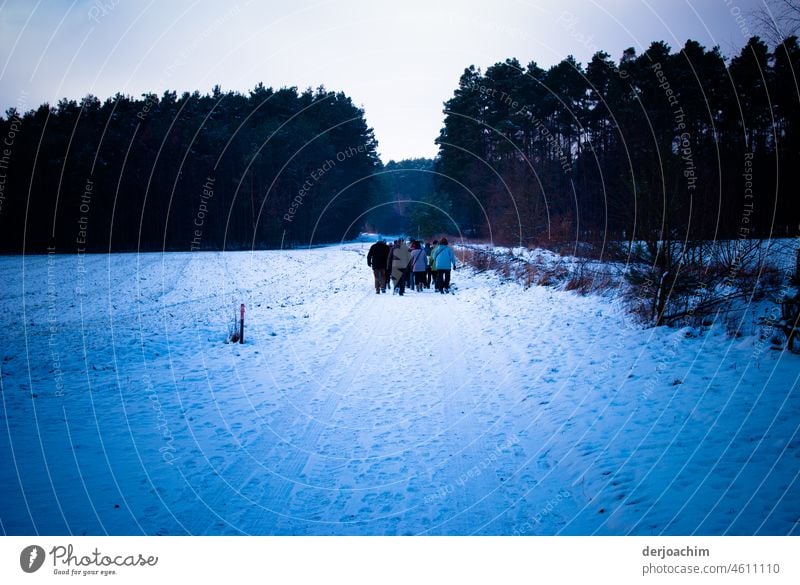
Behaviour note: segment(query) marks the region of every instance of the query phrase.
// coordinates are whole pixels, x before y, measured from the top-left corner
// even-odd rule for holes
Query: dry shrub
[[[540,286],[551,286],[557,283],[551,272],[544,272],[539,279],[537,284]]]
[[[606,292],[612,288],[616,286],[614,281],[611,276],[607,273],[603,273],[600,278],[593,279],[593,291],[601,294]]]
[[[501,277],[521,284],[527,288],[534,286],[552,286],[563,285],[565,290],[578,292],[583,295],[605,291],[614,286],[615,282],[607,271],[594,272],[584,264],[577,268],[562,262],[555,263],[548,257],[538,254],[526,261],[510,252],[502,254],[483,248],[473,247],[464,247],[459,251],[463,262],[469,264],[479,272],[494,271]]]
[[[463,262],[471,265],[477,270],[481,272],[491,270],[494,266],[494,256],[485,250],[473,248],[464,248],[461,253],[462,259]]]
[[[527,264],[524,268],[524,278],[525,288],[529,288],[537,283],[538,275],[538,270],[536,265],[532,264]]]
[[[585,295],[592,291],[593,285],[593,279],[585,275],[579,274],[574,274],[566,282],[564,289],[568,291],[576,291],[581,294]]]

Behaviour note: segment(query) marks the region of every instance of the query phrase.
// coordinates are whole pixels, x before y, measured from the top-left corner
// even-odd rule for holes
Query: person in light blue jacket
[[[450,285],[451,269],[457,268],[456,258],[453,250],[449,247],[447,239],[443,238],[439,243],[432,253],[432,258],[436,275],[436,291],[444,294],[449,292]]]

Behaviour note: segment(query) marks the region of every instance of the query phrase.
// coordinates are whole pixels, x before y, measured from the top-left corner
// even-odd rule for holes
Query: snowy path
[[[219,534],[787,534],[800,532],[799,358],[770,350],[758,338],[729,339],[716,328],[700,338],[670,329],[642,330],[630,327],[608,301],[540,288],[525,290],[486,274],[454,273],[458,295],[408,292],[404,298],[373,294],[361,244],[291,252],[159,254],[86,257],[81,273],[75,257],[0,258],[7,281],[0,293],[3,428],[0,434],[0,524],[6,533]],[[246,345],[222,343],[239,301],[248,304]]]

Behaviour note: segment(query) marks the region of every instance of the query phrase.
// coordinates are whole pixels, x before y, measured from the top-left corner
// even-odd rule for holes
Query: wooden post
[[[244,321],[245,309],[245,305],[242,303],[240,307],[240,324],[239,343],[242,344],[244,343]]]

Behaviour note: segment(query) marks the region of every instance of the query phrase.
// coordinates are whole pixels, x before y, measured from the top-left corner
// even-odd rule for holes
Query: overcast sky
[[[25,111],[45,101],[54,104],[62,97],[79,98],[89,92],[103,99],[118,92],[137,96],[144,92],[209,90],[215,85],[245,92],[261,80],[267,86],[319,87],[347,92],[365,110],[368,123],[374,128],[383,160],[435,155],[434,141],[443,122],[442,103],[450,97],[464,68],[473,63],[482,68],[510,57],[548,67],[571,53],[584,65],[596,50],[603,49],[617,59],[625,48],[633,46],[640,52],[654,40],[664,40],[677,49],[690,37],[709,47],[719,45],[726,56],[737,52],[756,28],[747,15],[760,0],[351,0],[308,1],[242,0],[229,2],[205,0],[0,0],[0,109],[16,106]]]

